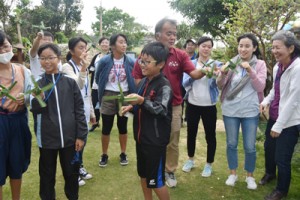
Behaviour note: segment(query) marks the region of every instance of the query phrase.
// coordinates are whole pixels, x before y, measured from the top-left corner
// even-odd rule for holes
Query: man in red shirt
[[[170,141],[167,147],[166,164],[165,174],[166,184],[170,187],[174,187],[178,184],[174,174],[178,165],[179,154],[179,150],[178,146],[180,133],[181,123],[181,117],[182,113],[181,104],[183,100],[182,97],[181,86],[183,74],[184,72],[190,75],[193,79],[197,79],[201,78],[206,75],[195,68],[189,57],[186,52],[183,51],[174,47],[175,42],[177,37],[177,23],[174,19],[163,18],[156,24],[155,29],[155,38],[157,41],[162,42],[165,46],[169,48],[169,55],[166,62],[163,72],[170,82],[172,89],[173,93],[172,108],[172,117],[171,132]],[[136,61],[133,72],[133,76],[135,79],[137,85],[143,77],[139,64]]]

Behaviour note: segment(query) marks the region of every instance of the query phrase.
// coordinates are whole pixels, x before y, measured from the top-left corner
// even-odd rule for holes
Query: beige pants
[[[171,132],[170,141],[167,147],[166,160],[165,170],[168,172],[175,172],[178,165],[179,155],[179,148],[178,144],[179,144],[180,131],[181,125],[182,109],[181,105],[177,105],[179,106],[173,106],[172,109],[172,115]]]

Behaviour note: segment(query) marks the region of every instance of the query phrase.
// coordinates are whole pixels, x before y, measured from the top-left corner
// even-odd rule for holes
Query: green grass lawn
[[[225,185],[225,181],[228,175],[228,170],[226,156],[226,140],[224,132],[217,132],[217,148],[215,162],[213,165],[213,175],[209,178],[204,178],[200,175],[206,160],[206,144],[203,132],[198,133],[196,153],[196,167],[189,173],[184,173],[181,169],[183,164],[187,158],[186,143],[186,128],[182,128],[180,140],[180,163],[176,174],[178,182],[178,187],[169,190],[172,200],[217,200],[221,199],[240,200],[254,200],[261,199],[273,189],[275,185],[275,181],[267,186],[258,186],[257,190],[251,191],[246,188],[245,177],[245,173],[243,166],[244,155],[241,140],[239,146],[239,164],[238,173],[239,179],[235,187],[230,187]],[[90,180],[86,181],[86,185],[80,187],[80,199],[87,200],[142,200],[143,196],[136,170],[135,143],[133,139],[132,128],[132,120],[129,121],[128,149],[129,165],[124,167],[119,164],[119,158],[120,150],[116,126],[114,126],[111,137],[111,142],[109,148],[109,162],[107,168],[99,168],[98,163],[101,152],[100,136],[101,136],[99,128],[94,132],[89,135],[87,144],[84,155],[84,163],[86,168],[94,177]],[[22,199],[29,200],[39,199],[39,186],[38,163],[39,154],[35,137],[33,134],[32,155],[31,164],[28,170],[24,175],[22,189]],[[300,149],[298,146],[293,161],[292,180],[289,194],[287,199],[292,200],[300,200]],[[257,159],[255,175],[257,182],[262,176],[264,172],[264,160],[263,141],[257,142]],[[56,187],[56,194],[58,200],[66,199],[63,191],[64,183],[60,167],[58,164]],[[11,199],[8,181],[7,184],[3,187],[4,199]]]

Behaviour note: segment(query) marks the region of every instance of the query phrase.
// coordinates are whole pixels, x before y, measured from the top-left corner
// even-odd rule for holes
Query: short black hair
[[[73,37],[75,38],[71,38],[68,43],[68,46],[69,50],[74,50],[74,49],[79,42],[82,42],[86,44],[87,46],[87,41],[81,37]]]
[[[205,42],[210,41],[211,41],[212,45],[213,46],[214,46],[213,39],[209,37],[205,36],[201,36],[203,37],[200,37],[197,43],[198,46]]]
[[[237,42],[239,43],[241,39],[243,39],[247,38],[251,40],[254,47],[256,47],[256,51],[252,53],[258,57],[256,58],[261,58],[261,53],[259,49],[259,45],[258,41],[256,37],[253,33],[246,33],[238,37]]]
[[[168,57],[169,53],[169,52],[168,48],[164,46],[161,42],[153,42],[146,45],[145,45],[141,52],[142,56],[143,54],[150,55],[156,61],[156,65],[166,61]]]
[[[43,31],[44,36],[51,37],[54,42],[54,37],[52,33],[48,31]]]
[[[126,42],[128,42],[127,39],[126,35],[125,35],[121,33],[117,33],[119,34],[115,34],[111,36],[109,41],[110,45],[111,46],[115,45],[118,38],[119,37],[123,37],[124,38]]]
[[[43,51],[49,48],[50,49],[55,53],[58,57],[61,56],[61,51],[59,47],[58,46],[58,45],[51,43],[44,43],[46,44],[42,44],[39,48],[37,52],[37,53],[39,57]]]
[[[1,47],[4,43],[5,39],[7,39],[7,40],[11,45],[12,43],[11,39],[4,31],[0,30],[0,45]]]
[[[106,37],[101,37],[98,42],[99,45],[100,43],[101,45],[102,41],[107,40],[109,41],[110,40]]]

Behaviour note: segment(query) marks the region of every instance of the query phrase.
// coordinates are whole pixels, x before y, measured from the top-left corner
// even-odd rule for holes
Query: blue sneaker
[[[189,159],[190,160],[187,160],[182,169],[184,172],[190,172],[191,170],[194,166],[194,161]]]
[[[211,176],[212,172],[212,166],[208,164],[206,164],[202,172],[202,177],[207,177]]]

